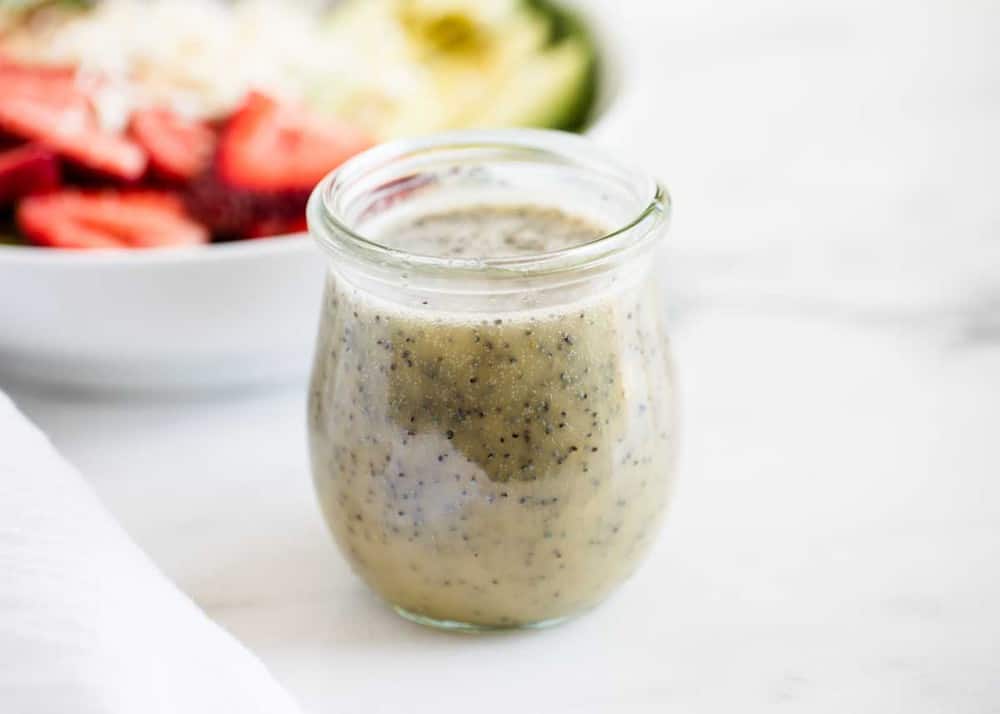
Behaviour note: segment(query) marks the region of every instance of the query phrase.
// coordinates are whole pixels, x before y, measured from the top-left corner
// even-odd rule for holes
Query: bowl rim
[[[82,250],[54,249],[38,246],[0,244],[0,264],[35,266],[41,264],[90,267],[97,265],[163,265],[222,262],[295,254],[316,249],[307,231],[290,234],[281,234],[188,247],[152,248],[141,250]],[[628,81],[624,68],[628,45],[607,16],[599,0],[559,0],[581,14],[598,50],[598,93],[594,102],[593,115],[578,135],[593,136],[603,133],[623,101]]]

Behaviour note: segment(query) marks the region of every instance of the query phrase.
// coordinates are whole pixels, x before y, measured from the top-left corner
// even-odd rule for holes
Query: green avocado
[[[542,38],[542,44],[527,53],[490,87],[489,100],[485,105],[463,116],[466,126],[487,128],[500,127],[535,127],[579,131],[585,126],[596,94],[597,60],[593,42],[583,22],[575,15],[549,0],[521,0],[520,13],[526,18],[520,31],[529,32]]]
[[[541,16],[549,23],[549,48],[557,48],[568,45],[574,49],[566,53],[574,57],[560,61],[558,57],[552,64],[561,66],[561,71],[555,66],[551,74],[566,77],[561,92],[553,92],[550,104],[551,112],[537,126],[574,131],[581,131],[588,121],[596,97],[599,69],[598,56],[593,39],[585,23],[576,15],[549,0],[523,0],[528,7]]]
[[[479,127],[537,127],[579,131],[585,125],[593,100],[596,84],[594,55],[589,45],[576,37],[562,42],[528,59],[494,91],[490,104],[472,120],[471,125]]]
[[[356,86],[344,88],[330,87],[308,93],[316,107],[347,120],[362,123],[383,139],[454,128],[532,127],[579,130],[585,126],[595,98],[598,60],[588,29],[574,14],[547,0],[351,0],[335,8],[328,20],[331,41],[350,46],[360,65]],[[408,77],[412,85],[381,85],[385,77]]]

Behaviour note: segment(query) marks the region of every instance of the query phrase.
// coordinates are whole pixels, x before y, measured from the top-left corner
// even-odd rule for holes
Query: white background
[[[776,711],[976,714],[1000,711],[1000,86],[1000,6],[986,1],[861,2],[853,0],[679,2],[626,0],[619,10],[623,30],[639,56],[625,130],[606,141],[659,175],[671,187],[677,210],[664,266],[685,417],[681,483],[666,530],[645,567],[619,594],[591,615],[549,632],[472,638],[431,632],[398,620],[356,582],[326,536],[313,501],[305,456],[303,390],[158,402],[54,394],[3,384],[85,474],[142,547],[201,605],[255,651],[309,712],[537,711],[556,712],[693,712]]]

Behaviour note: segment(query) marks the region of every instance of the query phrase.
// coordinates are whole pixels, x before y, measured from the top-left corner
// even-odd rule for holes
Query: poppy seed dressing
[[[399,608],[421,617],[481,626],[517,626],[562,618],[593,606],[632,571],[656,534],[669,493],[674,447],[671,377],[666,342],[648,280],[551,307],[506,309],[493,315],[438,308],[433,294],[411,305],[380,299],[335,273],[328,283],[310,394],[310,431],[314,477],[325,517],[355,571],[380,595]],[[421,255],[475,257],[534,255],[593,241],[606,231],[588,220],[538,206],[472,206],[413,217],[381,227],[379,243]]]

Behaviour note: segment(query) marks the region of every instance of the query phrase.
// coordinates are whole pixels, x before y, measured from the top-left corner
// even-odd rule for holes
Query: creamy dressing
[[[382,228],[380,232],[380,242],[384,245],[417,254],[442,257],[498,258],[535,254],[565,249],[592,241],[606,232],[603,228],[583,218],[566,214],[558,209],[538,206],[500,206],[478,205],[413,217]]]
[[[328,286],[311,389],[310,426],[314,475],[325,517],[356,572],[382,597],[413,616],[488,627],[526,625],[560,619],[593,606],[632,571],[656,534],[668,497],[674,449],[671,383],[667,346],[647,283],[555,309],[472,319],[435,314],[433,298],[411,307],[378,301],[336,276]],[[384,228],[377,240],[418,254],[478,257],[534,254],[587,242],[603,234],[603,227],[547,207],[472,207],[413,218]]]

